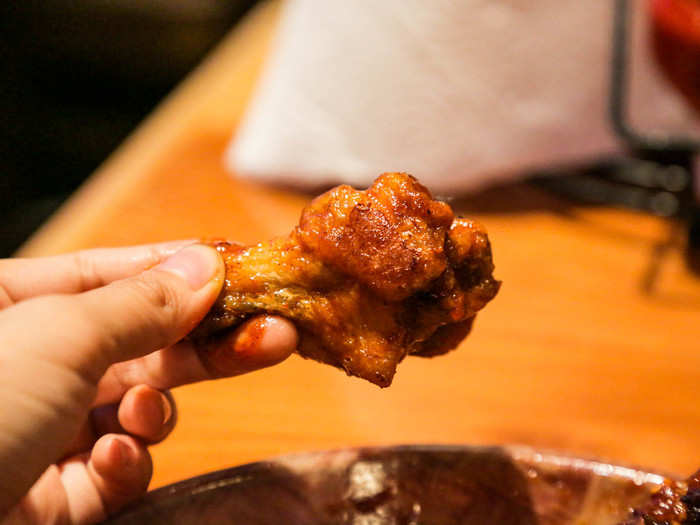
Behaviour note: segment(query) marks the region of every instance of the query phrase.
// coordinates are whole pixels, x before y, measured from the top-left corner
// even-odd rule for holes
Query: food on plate
[[[364,192],[343,184],[314,199],[303,211],[298,225],[289,236],[251,246],[244,246],[228,242],[214,243],[225,260],[226,276],[222,293],[209,313],[190,336],[206,359],[213,352],[225,351],[226,334],[249,317],[265,313],[284,316],[294,322],[300,334],[298,354],[331,365],[383,387],[391,384],[397,365],[406,355],[433,356],[453,350],[470,331],[476,313],[496,295],[501,283],[491,275],[494,269],[489,240],[483,227],[473,221],[455,217],[449,205],[433,199],[429,191],[408,174],[387,173],[382,175]]]
[[[633,510],[629,518],[619,525],[700,525],[700,470],[684,481],[666,480],[643,506]]]

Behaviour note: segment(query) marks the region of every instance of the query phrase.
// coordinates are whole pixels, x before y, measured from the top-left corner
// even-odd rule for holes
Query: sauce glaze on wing
[[[667,479],[643,506],[635,509],[631,512],[629,518],[619,525],[700,525],[700,469],[687,479],[682,481]]]
[[[501,284],[492,277],[493,266],[489,241],[484,228],[472,221],[454,218],[450,206],[432,198],[429,191],[408,174],[388,173],[382,175],[366,191],[340,186],[316,198],[303,211],[299,224],[288,237],[247,247],[225,242],[215,243],[226,263],[226,281],[221,294],[211,311],[190,336],[198,345],[205,360],[208,346],[214,346],[221,335],[253,315],[268,313],[284,316],[294,321],[300,333],[298,354],[343,369],[349,374],[363,378],[383,387],[390,385],[398,363],[408,354],[432,356],[450,351],[469,333],[476,312],[495,296]]]

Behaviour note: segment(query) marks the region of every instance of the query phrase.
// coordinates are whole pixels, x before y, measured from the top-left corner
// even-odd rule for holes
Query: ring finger
[[[128,389],[118,404],[103,405],[94,408],[79,433],[65,452],[63,458],[90,450],[98,439],[105,434],[130,434],[139,438],[147,444],[152,444],[163,440],[174,428],[177,418],[177,413],[175,401],[169,391],[162,392],[146,385],[137,385]]]

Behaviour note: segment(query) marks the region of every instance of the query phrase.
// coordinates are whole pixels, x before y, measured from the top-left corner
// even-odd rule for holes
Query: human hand
[[[204,316],[220,292],[224,277],[224,263],[213,248],[181,242],[120,249],[93,250],[49,258],[0,260],[0,478],[0,523],[94,523],[144,493],[150,480],[152,467],[147,445],[163,439],[175,425],[175,407],[167,388],[197,381],[240,374],[282,362],[295,348],[298,334],[287,320],[271,317],[252,319],[229,336],[229,351],[204,358],[183,338]]]

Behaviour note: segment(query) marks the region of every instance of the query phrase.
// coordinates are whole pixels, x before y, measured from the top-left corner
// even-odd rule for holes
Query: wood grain
[[[700,281],[686,269],[678,226],[658,219],[624,211],[576,208],[526,186],[518,185],[455,202],[455,208],[484,222],[493,241],[498,276],[504,283],[501,293],[479,317],[474,332],[458,352],[433,360],[409,359],[401,365],[393,386],[385,391],[326,367],[294,357],[280,366],[243,377],[180,388],[175,393],[180,412],[179,424],[170,439],[154,448],[156,486],[215,469],[292,451],[384,443],[522,443],[688,473],[700,464],[700,405],[697,401],[700,381]],[[26,244],[20,253],[35,256],[95,246],[122,245],[183,237],[224,236],[250,243],[289,231],[309,196],[261,186],[228,176],[222,166],[222,153],[246,106],[275,28],[279,7],[276,3],[262,4],[178,90],[172,94],[54,218]]]

